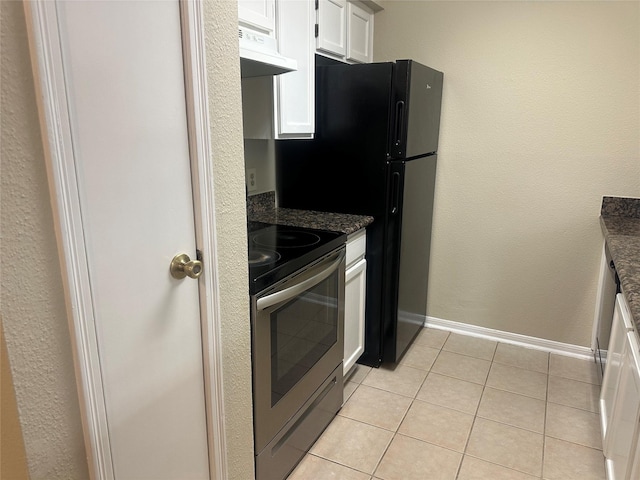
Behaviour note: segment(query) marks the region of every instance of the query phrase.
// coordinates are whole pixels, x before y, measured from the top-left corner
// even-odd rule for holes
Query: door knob
[[[198,260],[191,260],[189,256],[183,253],[175,256],[172,260],[170,266],[170,272],[172,276],[177,279],[182,279],[188,276],[191,278],[196,279],[201,276],[203,269],[202,262]]]

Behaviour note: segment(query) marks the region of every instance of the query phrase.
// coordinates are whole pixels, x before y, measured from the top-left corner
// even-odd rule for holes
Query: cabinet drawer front
[[[349,236],[346,245],[346,266],[347,268],[354,263],[365,256],[366,250],[366,231],[367,230],[363,229]]]

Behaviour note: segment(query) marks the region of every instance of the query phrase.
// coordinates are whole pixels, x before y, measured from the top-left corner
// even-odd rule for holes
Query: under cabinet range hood
[[[274,38],[244,27],[239,27],[239,40],[241,67],[241,77],[272,76],[297,70],[297,60],[282,56],[278,51],[277,46],[276,39]]]

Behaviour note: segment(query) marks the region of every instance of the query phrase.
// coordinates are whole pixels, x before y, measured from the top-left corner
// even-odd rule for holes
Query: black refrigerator
[[[443,80],[443,73],[411,60],[368,64],[346,65],[316,55],[316,132],[314,140],[285,140],[276,142],[276,184],[278,207],[370,215],[375,220],[367,229],[367,280],[365,326],[365,349],[358,363],[377,367],[382,363],[397,362],[423,326],[426,318],[430,246]]]

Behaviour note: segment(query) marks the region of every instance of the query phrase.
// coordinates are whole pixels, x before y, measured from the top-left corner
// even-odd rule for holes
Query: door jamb
[[[56,3],[48,0],[27,0],[24,4],[44,152],[71,339],[85,445],[90,476],[95,480],[110,480],[115,478],[112,461],[93,310],[73,148],[59,37]],[[220,316],[218,282],[212,156],[209,134],[209,119],[202,5],[199,0],[180,0],[181,11],[185,81],[196,230],[196,244],[205,259],[203,274],[199,282],[210,476],[214,479],[226,479],[227,471],[220,333]]]
[[[218,275],[214,181],[208,102],[208,94],[203,9],[202,2],[197,0],[180,1],[182,22],[186,97],[194,198],[194,213],[196,220],[196,244],[203,256],[204,271],[199,283],[202,325],[203,361],[205,376],[205,393],[211,479],[227,479],[226,448],[222,373],[221,320],[218,285]]]

